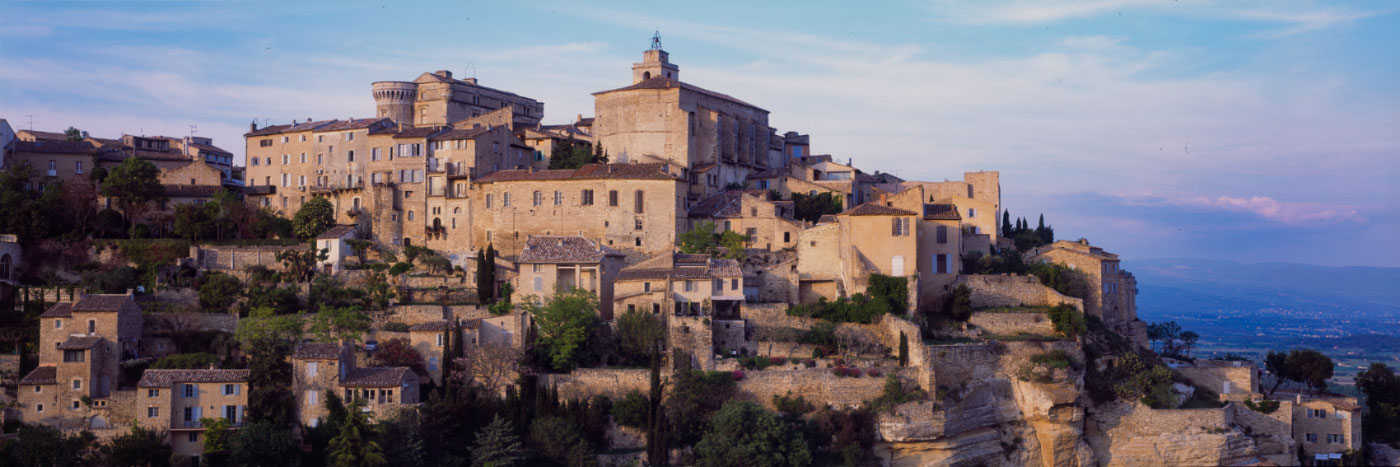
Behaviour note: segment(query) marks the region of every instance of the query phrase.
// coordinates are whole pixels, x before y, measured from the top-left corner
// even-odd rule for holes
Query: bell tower
[[[662,48],[658,30],[653,36],[650,48],[643,53],[643,61],[639,63],[634,63],[632,67],[633,75],[633,85],[649,79],[659,77],[679,81],[679,74],[678,67],[668,61],[668,54]]]

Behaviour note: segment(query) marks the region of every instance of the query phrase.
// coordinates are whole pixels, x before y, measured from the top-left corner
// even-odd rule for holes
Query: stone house
[[[68,302],[57,303],[40,315],[39,366],[20,380],[19,399],[22,419],[35,423],[44,423],[64,428],[85,427],[93,409],[102,409],[108,406],[114,389],[121,385],[121,360],[138,357],[142,325],[142,312],[129,291],[125,294],[87,294]]]
[[[450,329],[449,322],[445,320],[436,320],[417,324],[409,328],[409,343],[424,359],[429,378],[436,384],[441,385],[441,366],[446,358],[444,355],[447,337]]]
[[[523,249],[516,260],[520,272],[515,278],[514,288],[517,294],[535,296],[547,302],[555,293],[577,288],[593,292],[599,299],[599,314],[606,320],[611,320],[613,315],[612,303],[614,279],[624,264],[624,253],[579,236],[529,236]]]
[[[668,357],[678,354],[690,356],[690,367],[709,370],[713,368],[713,356],[716,343],[714,326],[723,326],[731,329],[738,322],[740,332],[744,329],[742,318],[742,306],[745,301],[743,271],[736,260],[714,258],[708,255],[668,253],[638,263],[623,269],[615,284],[614,310],[643,310],[661,316],[666,324],[668,335]]]
[[[962,181],[927,182],[923,181],[906,181],[898,184],[897,193],[916,186],[923,188],[927,201],[932,202],[957,205],[964,218],[964,223],[977,227],[977,233],[984,233],[991,236],[991,241],[994,245],[1000,236],[999,227],[1001,202],[999,172],[993,171],[980,171],[976,172],[965,172]],[[977,210],[969,213],[968,208]]]
[[[800,232],[798,236],[796,274],[798,285],[798,303],[818,302],[822,297],[832,301],[844,295],[842,265],[840,254],[841,227],[834,216],[823,216],[822,220],[815,225]]]
[[[1321,393],[1280,389],[1273,394],[1277,398],[1286,398],[1292,400],[1292,435],[1305,459],[1317,461],[1339,460],[1342,453],[1349,450],[1358,452],[1363,446],[1361,408],[1355,397],[1329,393]]]
[[[684,183],[661,164],[590,164],[574,170],[514,170],[502,171],[474,180],[475,198],[471,199],[473,245],[480,249],[493,244],[498,251],[522,251],[529,236],[575,235],[590,239],[601,239],[604,245],[623,252],[633,259],[671,251],[676,241],[676,233],[685,224]]]
[[[348,240],[357,239],[357,228],[352,225],[335,225],[315,238],[315,250],[325,250],[328,258],[317,265],[328,273],[337,273],[343,271],[347,258],[355,253]],[[363,261],[363,257],[358,260]]]
[[[805,227],[802,222],[792,219],[795,213],[792,201],[769,201],[767,191],[755,190],[728,190],[703,200],[691,207],[688,214],[693,228],[700,222],[711,221],[715,223],[716,232],[731,231],[745,235],[747,239],[746,246],[750,248],[761,248],[767,250],[777,250],[794,247],[799,232]]]
[[[917,212],[888,206],[878,202],[862,204],[837,215],[839,231],[837,254],[839,259],[841,288],[850,294],[863,293],[867,288],[870,276],[874,274],[905,278],[917,277],[917,268],[922,258],[919,254],[919,237],[925,232],[914,225],[921,215]],[[910,284],[911,294],[918,287],[916,282]],[[800,257],[799,262],[807,260]]]
[[[1058,263],[1081,272],[1087,276],[1091,285],[1084,300],[1084,312],[1101,318],[1117,332],[1143,347],[1148,344],[1146,337],[1146,324],[1137,317],[1135,299],[1137,291],[1135,276],[1122,269],[1118,256],[1091,245],[1085,238],[1077,241],[1057,241],[1051,244],[1037,247],[1025,254],[1026,262]]]
[[[478,116],[503,108],[510,108],[510,125],[536,126],[542,117],[544,104],[536,100],[509,92],[480,85],[476,78],[454,79],[450,71],[440,70],[432,73],[424,73],[411,82],[397,81],[381,81],[372,83],[372,92],[376,106],[376,117],[389,119],[398,124],[408,126],[448,125],[461,120]]]
[[[137,385],[133,418],[141,426],[166,432],[174,455],[183,458],[190,458],[195,464],[203,453],[205,427],[201,418],[228,419],[233,429],[243,426],[248,398],[250,369],[176,369],[172,370],[146,370]]]
[[[297,346],[291,357],[293,368],[293,391],[297,401],[298,417],[303,424],[315,427],[327,414],[323,404],[326,390],[341,396],[344,403],[349,404],[352,399],[359,398],[365,401],[365,410],[380,415],[390,414],[404,407],[418,403],[418,377],[409,367],[358,367],[354,347],[348,343],[307,343]]]
[[[669,54],[660,48],[659,41],[655,41],[651,49],[644,52],[642,62],[632,65],[632,85],[595,93],[595,116],[591,133],[617,162],[665,163],[683,180],[691,180],[691,172],[705,171],[705,177],[714,177],[713,185],[723,187],[733,183],[744,183],[750,171],[768,167],[771,130],[768,125],[768,112],[731,96],[701,88],[679,80],[679,67],[669,62]]]
[[[1196,360],[1193,364],[1177,366],[1173,368],[1197,385],[1218,393],[1221,400],[1243,401],[1252,397],[1259,392],[1258,377],[1259,370],[1255,362],[1225,360]]]

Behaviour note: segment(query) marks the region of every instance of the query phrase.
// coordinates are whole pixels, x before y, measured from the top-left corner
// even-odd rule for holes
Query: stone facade
[[[476,78],[455,79],[450,71],[440,70],[432,73],[424,73],[412,82],[390,81],[380,81],[372,84],[372,92],[376,105],[376,117],[389,119],[398,124],[424,126],[449,124],[504,108],[511,109],[511,122],[527,126],[538,124],[543,115],[543,103],[520,95],[480,85]]]
[[[1222,400],[1242,401],[1250,398],[1259,391],[1258,378],[1259,370],[1253,362],[1210,360],[1198,360],[1194,364],[1177,366],[1176,370],[1194,383],[1218,393]]]
[[[1015,335],[1019,333],[1026,333],[1044,335],[1055,335],[1056,333],[1053,326],[1046,313],[1034,312],[974,312],[968,322],[968,323],[987,333],[1003,335]]]
[[[141,426],[166,432],[174,455],[189,458],[196,458],[203,454],[204,430],[202,418],[216,419],[229,419],[231,427],[237,428],[243,424],[250,388],[248,384],[249,370],[147,370],[135,392],[131,416]]]
[[[1136,280],[1132,274],[1122,269],[1118,256],[1091,245],[1084,238],[1077,241],[1060,241],[1038,247],[1026,253],[1026,262],[1045,262],[1062,264],[1085,274],[1089,279],[1091,286],[1084,300],[1084,312],[1098,317],[1120,334],[1131,339],[1140,346],[1147,344],[1145,326],[1138,318],[1136,312]]]
[[[1052,306],[1069,304],[1083,311],[1083,300],[1066,296],[1042,284],[1033,276],[985,275],[966,275],[959,278],[959,284],[968,286],[971,291],[972,306],[976,308],[989,307]]]

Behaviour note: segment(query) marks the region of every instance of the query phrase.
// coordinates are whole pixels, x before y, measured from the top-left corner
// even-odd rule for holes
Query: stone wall
[[[410,326],[432,321],[440,321],[445,319],[443,307],[438,305],[395,305],[390,308],[388,317],[384,320],[387,322],[398,322],[406,324]]]
[[[982,379],[995,378],[998,364],[998,344],[991,342],[943,345],[927,345],[928,367],[932,374],[930,387],[951,387]]]
[[[837,377],[831,369],[823,368],[811,368],[813,369],[746,371],[744,378],[736,384],[741,395],[772,409],[772,396],[790,394],[802,396],[818,405],[829,404],[834,408],[848,408],[859,407],[867,401],[877,398],[883,393],[885,378],[865,376],[859,377]]]
[[[1255,442],[1242,431],[1232,426],[1232,412],[1226,408],[1155,410],[1141,404],[1115,403],[1091,408],[1085,423],[1086,440],[1101,464],[1112,465],[1231,465],[1253,458],[1257,453]]]
[[[1257,382],[1255,377],[1256,369],[1251,362],[1218,362],[1201,360],[1195,365],[1175,367],[1177,371],[1197,385],[1206,388],[1219,394],[1222,400],[1232,400],[1241,401],[1249,398],[1256,389]]]
[[[1234,424],[1242,426],[1247,434],[1251,435],[1257,443],[1260,455],[1281,465],[1289,465],[1296,460],[1297,442],[1292,435],[1292,417],[1293,401],[1281,400],[1279,408],[1272,413],[1266,414],[1252,410],[1239,403],[1230,403],[1226,407]]]
[[[304,245],[284,246],[219,246],[205,245],[203,246],[191,246],[189,257],[196,267],[212,270],[229,272],[242,273],[247,266],[254,265],[262,265],[271,270],[278,271],[283,270],[283,265],[277,261],[275,257],[278,252],[290,250],[304,250],[308,247]]]
[[[746,322],[742,320],[712,320],[713,345],[723,349],[745,349],[751,354],[756,353],[757,347],[753,341],[749,339]]]
[[[973,314],[968,323],[988,333],[1002,335],[1015,335],[1019,333],[1026,333],[1042,335],[1056,335],[1053,325],[1046,313],[1040,312],[977,312]]]
[[[934,376],[934,370],[930,365],[930,347],[923,342],[920,328],[911,322],[888,314],[882,317],[880,324],[881,336],[884,346],[892,350],[897,356],[900,336],[904,335],[909,348],[907,367],[911,369],[907,376],[913,378],[919,386],[927,392],[932,393],[935,387]]]
[[[809,318],[789,316],[785,313],[789,306],[784,303],[745,303],[742,307],[742,316],[750,325],[758,327],[790,327],[802,329],[806,329],[820,320]]]
[[[967,275],[960,278],[959,283],[968,286],[972,292],[972,307],[1056,306],[1062,304],[1070,304],[1083,311],[1083,300],[1077,298],[1065,296],[1050,288],[1043,285],[1033,276],[977,275]]]
[[[540,377],[541,384],[556,386],[561,400],[580,399],[590,398],[596,395],[605,395],[617,401],[633,389],[647,394],[650,388],[650,369],[579,369],[567,374],[545,374]]]

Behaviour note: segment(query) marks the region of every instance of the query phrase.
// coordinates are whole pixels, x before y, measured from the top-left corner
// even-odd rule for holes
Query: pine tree
[[[491,423],[478,432],[475,444],[471,449],[472,465],[476,467],[492,466],[497,467],[510,467],[522,464],[524,459],[519,438],[514,433],[510,424],[498,415]]]
[[[385,465],[387,461],[378,442],[372,439],[373,429],[369,422],[367,414],[361,408],[364,402],[357,398],[347,409],[344,423],[341,425],[339,434],[330,441],[330,457],[332,465],[338,467],[352,467]]]

